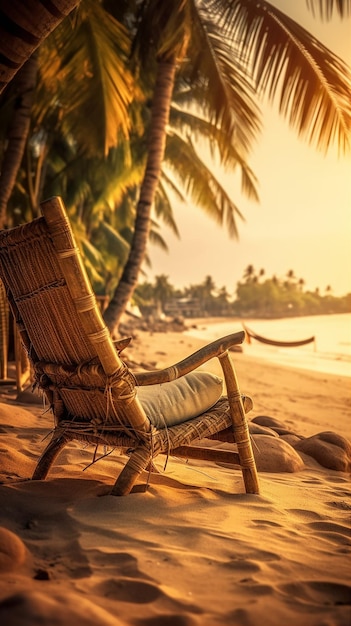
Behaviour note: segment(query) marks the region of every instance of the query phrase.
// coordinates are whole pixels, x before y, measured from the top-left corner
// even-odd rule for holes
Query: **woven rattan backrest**
[[[62,380],[62,373],[66,367],[68,382],[70,377],[69,372],[88,363],[94,363],[100,366],[98,377],[101,389],[101,374],[106,376],[106,385],[116,384],[119,377],[126,381],[127,393],[121,395],[130,395],[131,389],[130,377],[116,350],[103,320],[80,256],[61,198],[52,198],[41,205],[43,216],[25,225],[0,233],[0,275],[6,287],[10,304],[31,361],[35,364],[50,364],[50,371],[56,366],[64,366],[58,377]],[[123,402],[119,402],[119,412],[122,418],[128,415],[128,423],[142,430],[148,430],[149,422],[136,399],[128,397],[128,410],[123,411]],[[80,417],[91,417],[95,408],[91,406],[91,398],[85,399],[80,406],[78,389],[68,392],[61,392],[70,415],[79,409]],[[92,394],[96,396],[96,384],[92,375]],[[70,406],[72,396],[76,398]],[[56,383],[54,375],[52,380]]]
[[[88,341],[79,321],[76,310],[58,261],[44,218],[39,218],[29,224],[0,233],[0,261],[3,280],[8,288],[10,303],[15,310],[15,314],[20,327],[20,333],[25,328],[30,338],[30,355],[33,361],[39,360],[55,363],[78,364],[96,357],[92,344]]]

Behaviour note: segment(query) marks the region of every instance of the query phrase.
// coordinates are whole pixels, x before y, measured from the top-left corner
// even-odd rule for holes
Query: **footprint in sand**
[[[257,549],[255,551],[242,555],[230,554],[228,560],[222,564],[223,567],[243,575],[254,574],[262,570],[261,563],[266,562],[278,561],[281,560],[281,556],[275,553]],[[241,582],[245,582],[251,580],[251,578],[243,578]]]
[[[324,606],[347,606],[351,605],[351,586],[325,581],[304,581],[306,582],[295,583],[291,583],[279,586],[279,590],[290,597],[294,597],[298,600]]]
[[[312,478],[304,479],[303,478],[302,483],[316,485],[323,485],[325,481],[324,477],[322,478]]]
[[[348,503],[342,500],[343,501],[335,501],[327,502],[326,504],[331,507],[349,511],[351,510],[351,504]]]
[[[336,483],[345,484],[349,485],[349,479],[348,477],[346,478],[342,476],[336,475],[330,475],[328,478],[329,482]]]
[[[162,615],[155,616],[148,618],[138,620],[138,626],[198,626],[199,622],[191,617],[187,615],[178,614],[160,614]]]
[[[303,509],[289,509],[288,512],[293,514],[300,518],[302,518],[302,520],[321,520],[322,516],[318,513],[314,511]]]
[[[37,624],[48,625],[57,625],[61,624],[85,626],[125,626],[125,622],[120,621],[117,617],[99,606],[95,605],[89,600],[74,592],[56,593],[48,594],[29,590],[16,593],[1,600],[0,605],[0,621],[7,626],[25,626]]]
[[[125,578],[134,578],[138,579],[145,578],[151,581],[153,580],[139,570],[137,558],[127,552],[108,552],[102,549],[95,549],[93,550],[89,550],[89,561],[96,566],[100,566],[104,571],[109,570],[110,575],[121,576]]]
[[[158,599],[162,593],[158,586],[149,583],[144,581],[140,581],[122,577],[114,579],[114,578],[107,579],[96,587],[96,591],[101,595],[116,600],[136,604],[148,604]]]
[[[317,521],[319,522],[314,522],[310,524],[311,527],[322,531],[338,533],[345,535],[347,537],[349,537],[350,531],[348,527],[332,522],[324,521]]]
[[[249,560],[241,559],[236,560],[231,560],[227,562],[223,563],[223,567],[227,568],[235,572],[243,574],[253,574],[262,570],[259,564]]]
[[[350,529],[346,526],[345,526],[331,522],[317,521],[308,523],[307,526],[316,531],[323,539],[331,541],[333,543],[344,545],[350,545]]]
[[[273,595],[274,591],[273,585],[261,584],[257,583],[254,579],[250,578],[245,578],[239,581],[241,585],[245,586],[245,590],[248,595],[256,598],[259,596],[266,596]]]
[[[253,519],[252,522],[256,524],[258,526],[265,527],[269,526],[272,527],[276,527],[281,528],[282,526],[283,525],[276,522],[268,520],[258,519]]]
[[[144,605],[159,601],[160,604],[170,602],[171,604],[175,621],[168,621],[164,615],[164,621],[157,622],[151,621],[153,626],[159,623],[159,626],[176,625],[192,626],[193,623],[185,613],[202,614],[202,608],[195,604],[185,603],[181,600],[167,595],[163,589],[156,584],[151,584],[142,580],[138,580],[120,577],[106,579],[94,588],[95,593],[114,601]],[[182,611],[177,617],[176,612],[180,607]],[[138,624],[143,624],[143,621],[138,621]],[[146,619],[145,624],[149,621]],[[185,619],[184,623],[181,619]]]

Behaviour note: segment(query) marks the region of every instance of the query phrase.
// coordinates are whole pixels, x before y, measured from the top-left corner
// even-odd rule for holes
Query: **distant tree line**
[[[274,275],[268,278],[263,269],[257,272],[253,266],[249,265],[244,271],[242,279],[237,283],[235,293],[231,295],[225,287],[218,288],[211,276],[206,276],[202,283],[178,289],[171,284],[167,275],[156,276],[153,283],[145,281],[138,286],[135,295],[135,301],[142,313],[160,316],[164,314],[174,317],[231,316],[269,318],[308,315],[342,313],[351,312],[351,292],[339,298],[333,295],[331,286],[327,285],[323,292],[318,287],[313,291],[305,290],[305,283],[304,279],[296,277],[293,270],[289,270],[285,277],[279,278]]]

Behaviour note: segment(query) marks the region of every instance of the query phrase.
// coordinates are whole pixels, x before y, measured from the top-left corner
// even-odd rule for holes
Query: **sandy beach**
[[[32,403],[27,393],[19,397],[6,387],[0,387],[0,621],[7,626],[33,626],[39,624],[54,626],[262,626],[349,626],[351,618],[350,499],[350,430],[351,386],[348,378],[271,365],[251,358],[243,353],[232,353],[242,393],[252,396],[255,408],[248,414],[260,481],[261,495],[245,495],[239,468],[170,458],[164,470],[164,456],[155,460],[160,473],[152,474],[147,492],[138,489],[122,499],[107,494],[124,462],[117,451],[91,466],[92,450],[74,442],[63,450],[45,482],[28,481],[52,427],[52,418],[35,396]],[[205,343],[177,332],[153,333],[139,331],[125,354],[133,362],[161,367],[172,365]],[[202,368],[221,375],[217,361],[212,361]]]

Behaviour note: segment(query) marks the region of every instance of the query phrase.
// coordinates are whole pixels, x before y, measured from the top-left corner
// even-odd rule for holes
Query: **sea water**
[[[243,350],[245,354],[276,363],[299,368],[351,377],[351,313],[310,316],[276,319],[246,319],[242,322],[252,331],[269,339],[281,341],[292,341],[301,340],[314,336],[316,342],[298,347],[280,347],[263,344],[253,339],[243,344]],[[206,319],[195,328],[189,329],[186,334],[210,341],[243,329],[242,323],[236,318],[231,321],[226,318],[223,322],[218,321],[206,324]]]

